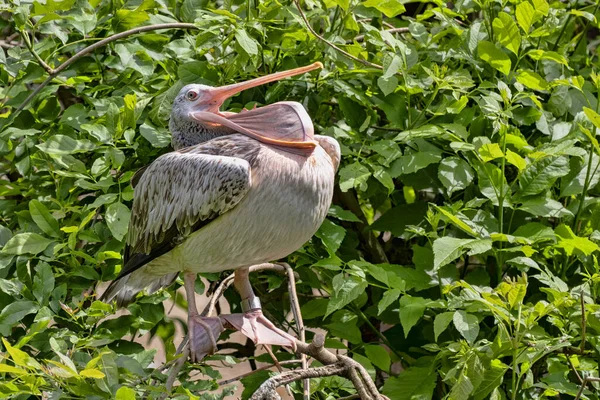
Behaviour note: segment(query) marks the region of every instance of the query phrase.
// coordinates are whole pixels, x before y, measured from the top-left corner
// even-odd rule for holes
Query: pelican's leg
[[[184,283],[188,305],[188,334],[189,338],[190,356],[193,363],[201,360],[207,355],[215,353],[217,349],[216,341],[221,333],[224,329],[220,319],[215,317],[212,318],[200,316],[197,310],[195,298],[195,282],[197,275],[194,273],[186,272],[184,275]]]
[[[235,270],[234,285],[240,294],[242,299],[242,306],[243,314],[234,314],[221,316],[221,318],[252,340],[257,344],[281,345],[282,346],[291,347],[295,352],[296,346],[296,338],[277,327],[263,315],[259,298],[255,296],[249,280],[249,269],[246,267]]]

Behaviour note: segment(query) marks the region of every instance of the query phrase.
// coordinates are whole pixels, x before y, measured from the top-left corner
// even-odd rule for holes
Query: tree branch
[[[309,22],[298,1],[299,0],[293,0],[308,30],[317,38],[335,50],[347,57],[366,66],[382,70],[385,69],[380,65],[372,63],[366,60],[360,59],[343,50],[320,35],[313,29]]]
[[[76,61],[84,56],[105,45],[112,42],[138,33],[163,29],[199,29],[194,24],[188,23],[167,23],[163,24],[158,24],[139,27],[115,34],[107,38],[93,44],[85,48],[72,56],[55,69],[51,69],[47,64],[40,59],[43,67],[48,71],[48,67],[52,70],[47,78],[23,101],[16,111],[11,114],[11,118],[15,117],[58,75]]]
[[[29,34],[26,32],[21,32],[21,35],[26,45],[30,52],[38,62],[50,75],[54,74],[54,69],[47,64],[37,53],[33,47],[33,44],[29,37]]]

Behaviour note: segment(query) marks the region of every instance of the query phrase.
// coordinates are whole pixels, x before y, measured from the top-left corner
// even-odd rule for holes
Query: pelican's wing
[[[124,260],[124,265],[119,276],[103,294],[105,301],[119,295],[119,303],[124,304],[145,287],[157,288],[168,285],[176,276],[176,265],[170,279],[153,276],[144,276],[136,272],[135,277],[130,280],[128,276],[152,260],[168,252],[184,240],[186,236],[201,228],[236,206],[247,193],[251,184],[251,169],[256,157],[258,147],[255,142],[241,135],[234,135],[227,138],[221,138],[176,152],[168,153],[160,157],[144,170],[140,171],[141,175],[137,180]],[[115,283],[125,277],[121,285]],[[123,295],[118,291],[126,291],[128,295]]]
[[[284,101],[251,110],[243,111],[239,113],[226,113],[216,114],[208,112],[195,112],[191,115],[197,120],[204,123],[208,122],[226,126],[238,132],[279,140],[295,142],[310,142],[314,140],[314,128],[311,119],[302,105],[296,102],[290,102]]]

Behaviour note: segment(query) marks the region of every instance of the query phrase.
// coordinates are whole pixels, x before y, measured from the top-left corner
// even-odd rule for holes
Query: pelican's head
[[[319,61],[310,65],[276,73],[253,79],[243,82],[219,87],[215,87],[199,84],[190,84],[183,87],[175,98],[171,114],[170,126],[173,136],[173,141],[179,140],[174,136],[180,136],[188,134],[197,137],[197,130],[208,131],[216,130],[220,136],[223,126],[207,126],[200,123],[194,116],[195,113],[204,112],[220,114],[220,108],[226,100],[244,90],[314,70],[323,67]],[[186,143],[192,142],[184,137]],[[197,144],[198,140],[194,139]]]

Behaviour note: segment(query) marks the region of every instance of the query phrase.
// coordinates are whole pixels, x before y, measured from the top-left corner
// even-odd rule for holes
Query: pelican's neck
[[[172,147],[176,150],[191,146],[208,141],[215,138],[233,133],[232,129],[222,126],[211,126],[203,125],[197,122],[184,119],[177,118],[172,115],[169,124],[172,136]]]

